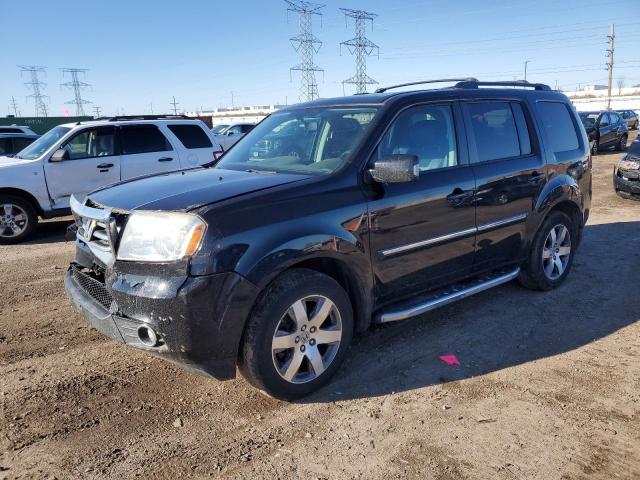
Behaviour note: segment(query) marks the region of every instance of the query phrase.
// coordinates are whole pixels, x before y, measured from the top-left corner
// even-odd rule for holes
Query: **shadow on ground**
[[[25,242],[23,244],[28,245],[47,244],[59,242],[65,242],[65,234],[68,226],[73,223],[73,219],[70,217],[66,217],[63,219],[59,219],[40,222],[31,237]]]
[[[550,292],[537,292],[526,290],[514,282],[483,293],[418,318],[378,328],[358,340],[353,346],[347,361],[336,378],[320,391],[302,401],[307,402],[323,402],[377,396],[473,377],[577,349],[640,320],[640,310],[637,306],[637,291],[640,274],[640,222],[588,225],[571,273],[562,287]],[[455,354],[461,362],[461,366],[447,366],[438,357],[445,354]]]

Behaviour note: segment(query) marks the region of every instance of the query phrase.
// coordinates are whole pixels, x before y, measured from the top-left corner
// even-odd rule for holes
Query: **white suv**
[[[25,239],[35,228],[38,217],[49,218],[70,214],[69,203],[72,194],[81,199],[89,192],[113,183],[141,176],[197,167],[212,161],[222,155],[222,149],[204,123],[184,117],[145,116],[141,117],[120,117],[68,124],[55,127],[13,157],[0,157],[0,243],[16,243]]]

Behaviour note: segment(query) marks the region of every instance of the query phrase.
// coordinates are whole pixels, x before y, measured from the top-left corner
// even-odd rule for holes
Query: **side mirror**
[[[373,168],[369,170],[371,177],[376,181],[382,183],[397,183],[413,181],[418,179],[420,173],[419,168],[418,156],[405,154],[394,155],[375,161]]]
[[[61,149],[56,150],[50,159],[50,162],[58,162],[69,159],[69,155],[67,151],[63,148],[59,148]]]

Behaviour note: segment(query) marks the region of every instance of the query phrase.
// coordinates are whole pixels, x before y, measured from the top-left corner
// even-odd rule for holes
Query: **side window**
[[[107,156],[111,156],[115,154],[115,129],[112,127],[100,127],[102,128],[87,129],[80,132],[67,141],[63,147],[67,151],[69,160],[74,160]]]
[[[12,149],[11,138],[0,138],[0,155],[3,155],[12,153]]]
[[[396,154],[404,154],[417,155],[421,171],[457,166],[458,161],[456,135],[451,105],[422,105],[405,110],[396,119],[383,138],[378,148],[378,158],[382,158]]]
[[[233,135],[242,133],[242,129],[240,125],[235,125],[230,127],[229,127],[225,133],[226,135],[233,134]]]
[[[0,133],[23,133],[21,129],[8,127],[0,127]]]
[[[482,162],[521,156],[519,136],[510,102],[476,102],[466,104],[470,119],[472,134],[475,142],[478,162]]]
[[[241,129],[242,131],[242,133],[247,133],[253,129],[254,127],[254,125],[242,125]]]
[[[607,113],[603,113],[601,117],[600,124],[600,126],[607,126],[611,124],[611,120],[609,114]]]
[[[173,150],[170,144],[166,138],[155,125],[126,125],[121,128],[121,133],[122,155],[170,151]]]
[[[14,152],[18,152],[25,148],[32,143],[36,139],[30,138],[14,138],[13,140],[14,148]]]
[[[191,124],[176,124],[174,125],[168,125],[169,130],[174,134],[187,149],[208,148],[212,148],[211,141],[202,128],[197,125]]]
[[[512,109],[515,117],[519,140],[521,155],[527,155],[532,152],[531,139],[528,125],[522,105],[519,103],[515,102],[511,103]]]
[[[546,132],[546,136],[550,141],[552,150],[556,154],[575,150],[579,148],[578,136],[574,122],[566,105],[559,102],[550,102],[544,101],[538,103],[538,108],[543,126]]]

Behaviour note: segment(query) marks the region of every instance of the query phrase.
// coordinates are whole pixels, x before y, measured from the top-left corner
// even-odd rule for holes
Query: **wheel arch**
[[[37,200],[33,195],[26,191],[18,188],[8,187],[0,187],[0,195],[8,195],[25,198],[28,202],[29,201],[36,212],[39,216],[43,216],[44,212],[42,208]]]

